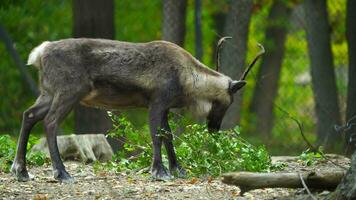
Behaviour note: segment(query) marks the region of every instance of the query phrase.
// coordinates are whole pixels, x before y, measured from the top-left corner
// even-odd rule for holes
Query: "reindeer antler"
[[[261,49],[259,53],[258,53],[254,59],[246,69],[242,75],[240,79],[241,80],[245,80],[246,77],[249,72],[256,62],[265,52],[265,50],[263,46],[259,43],[256,44],[261,48]]]
[[[216,53],[216,71],[219,72],[220,66],[220,52],[222,45],[226,40],[226,39],[230,39],[233,37],[226,36],[228,37],[223,37],[218,41]]]

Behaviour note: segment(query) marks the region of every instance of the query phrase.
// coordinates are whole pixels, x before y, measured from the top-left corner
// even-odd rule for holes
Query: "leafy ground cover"
[[[5,172],[9,172],[10,169],[14,158],[15,156],[16,148],[16,144],[15,140],[8,135],[4,135],[0,136],[0,171]],[[27,162],[29,165],[36,166],[41,166],[45,164],[45,163],[49,163],[49,158],[47,158],[45,153],[41,152],[29,152],[27,156]],[[38,138],[33,136],[30,136],[28,145],[27,146],[27,150],[29,151],[33,146],[35,144],[38,142]]]
[[[122,199],[292,199],[305,196],[305,191],[301,189],[262,189],[250,191],[241,197],[239,188],[222,184],[219,177],[223,172],[238,171],[250,171],[259,172],[280,171],[287,172],[319,170],[335,170],[340,168],[333,163],[346,167],[349,167],[349,160],[341,156],[329,155],[327,160],[323,155],[307,150],[296,157],[271,157],[264,146],[254,146],[242,138],[238,128],[219,132],[214,134],[208,133],[205,126],[196,124],[188,125],[182,130],[181,126],[186,123],[184,118],[175,118],[177,121],[170,121],[174,136],[174,141],[179,161],[188,170],[188,175],[185,179],[177,178],[167,181],[153,181],[148,173],[151,160],[151,144],[148,129],[138,130],[124,117],[112,116],[114,128],[109,135],[125,141],[124,149],[115,155],[111,162],[87,164],[75,162],[65,162],[68,171],[75,179],[74,184],[62,184],[53,179],[52,170],[49,160],[43,153],[29,153],[27,159],[29,166],[29,172],[35,175],[35,179],[28,182],[17,182],[9,172],[15,153],[16,145],[15,140],[8,135],[0,136],[0,198],[9,199]],[[330,191],[313,191],[314,195],[321,197],[327,195]],[[28,147],[28,151],[39,140],[31,136]]]
[[[120,172],[116,172],[104,170],[95,170],[95,165],[88,165],[76,162],[64,162],[68,171],[75,179],[74,184],[62,184],[55,181],[52,177],[52,169],[51,165],[46,163],[42,166],[30,166],[29,172],[35,175],[35,180],[27,182],[17,182],[13,176],[8,173],[0,172],[0,199],[34,199],[38,200],[57,199],[299,199],[307,197],[304,189],[295,189],[271,188],[252,190],[240,197],[240,188],[233,186],[229,186],[221,183],[220,178],[204,177],[191,177],[184,179],[175,179],[167,181],[154,181],[142,171],[130,170]],[[307,165],[297,157],[272,157],[272,163],[275,164],[282,162],[286,165],[282,172],[288,172],[318,170],[340,170],[335,165],[325,160],[320,160],[309,166]],[[330,155],[327,157],[337,164],[347,167],[349,166],[349,159],[340,156]],[[330,193],[329,191],[312,191],[313,195],[321,199]]]
[[[187,171],[189,177],[195,177],[206,176],[216,177],[220,175],[224,172],[235,171],[243,171],[264,172],[273,170],[281,166],[273,165],[269,154],[264,146],[254,146],[240,136],[240,131],[238,127],[228,130],[215,133],[209,133],[205,125],[194,124],[192,125],[187,125],[188,121],[185,118],[173,116],[177,120],[171,120],[172,133],[161,132],[163,138],[168,134],[173,134],[174,142],[178,161]],[[149,167],[151,162],[152,149],[150,135],[147,127],[142,130],[136,130],[132,124],[122,116],[111,115],[114,124],[114,128],[108,135],[120,140],[124,140],[123,151],[119,151],[113,158],[111,162],[103,163],[96,163],[95,168],[111,170],[118,172],[129,170],[140,170]],[[168,161],[165,152],[162,159],[167,166]]]
[[[245,140],[241,137],[239,128],[232,129],[212,134],[208,132],[206,126],[197,124],[189,125],[185,118],[173,116],[175,120],[171,120],[172,133],[161,132],[163,138],[167,134],[173,134],[176,152],[178,161],[188,172],[187,177],[219,177],[223,172],[239,171],[268,172],[282,169],[286,166],[282,163],[272,164],[271,156],[264,146],[255,146]],[[110,137],[116,138],[124,142],[122,150],[117,152],[109,162],[103,163],[96,162],[93,170],[100,171],[104,170],[118,173],[132,170],[137,171],[142,170],[147,172],[151,162],[152,148],[147,126],[144,130],[138,130],[123,116],[110,115],[114,124],[114,128],[109,134]],[[15,155],[16,143],[9,135],[0,136],[0,170],[8,173]],[[30,152],[31,148],[38,142],[38,138],[31,136],[27,148],[28,152],[27,159],[27,163],[31,166],[42,166],[50,161],[43,152]],[[321,154],[305,150],[298,158],[306,165],[312,165],[316,162],[323,159]],[[163,159],[167,167],[168,160],[164,151]],[[186,128],[181,128],[183,124]]]

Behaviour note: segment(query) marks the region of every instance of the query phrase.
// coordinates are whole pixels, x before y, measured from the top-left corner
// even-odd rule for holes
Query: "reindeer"
[[[26,148],[31,129],[39,120],[44,120],[44,126],[53,169],[54,178],[62,182],[69,182],[74,181],[67,172],[59,154],[56,135],[59,125],[77,103],[106,110],[113,110],[131,107],[146,107],[149,111],[149,123],[153,146],[153,159],[151,169],[152,176],[156,179],[164,179],[171,178],[171,174],[179,173],[182,177],[186,173],[177,161],[172,141],[172,134],[160,135],[161,130],[167,134],[171,132],[168,122],[168,113],[171,108],[188,108],[192,113],[206,117],[209,131],[213,132],[219,130],[225,112],[233,100],[233,95],[246,84],[245,77],[258,58],[264,53],[263,46],[261,51],[247,69],[240,80],[233,80],[229,77],[217,71],[211,70],[182,48],[172,43],[164,41],[156,41],[145,43],[133,43],[99,39],[79,38],[81,39],[65,39],[57,41],[45,42],[33,49],[28,58],[28,65],[33,65],[38,68],[41,92],[35,103],[23,113],[22,125],[18,142],[16,155],[11,169],[19,181],[26,181],[31,178],[26,168]],[[169,173],[165,168],[162,162],[161,150],[162,142],[167,150],[169,162]],[[217,59],[217,69],[219,69],[219,52],[225,37],[218,42]]]

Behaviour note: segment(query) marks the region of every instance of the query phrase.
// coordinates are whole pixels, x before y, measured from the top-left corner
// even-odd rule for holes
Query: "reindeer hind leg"
[[[49,150],[52,163],[53,169],[54,178],[60,181],[67,182],[72,182],[73,180],[67,172],[63,163],[60,156],[57,143],[57,139],[56,137],[58,128],[60,124],[72,109],[74,105],[78,103],[81,99],[85,95],[89,92],[90,87],[84,86],[80,84],[75,84],[73,88],[62,91],[57,91],[55,95],[51,106],[44,120],[44,123],[47,140]]]
[[[28,173],[26,167],[26,150],[30,132],[35,124],[41,120],[43,120],[49,109],[52,101],[52,97],[43,91],[42,93],[37,99],[34,105],[32,106],[23,113],[23,117],[20,134],[19,136],[16,154],[11,169],[12,173],[16,176],[19,181],[27,181],[32,178]]]

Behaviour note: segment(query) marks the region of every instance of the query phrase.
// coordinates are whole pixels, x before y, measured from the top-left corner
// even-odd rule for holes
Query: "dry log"
[[[104,162],[111,160],[113,153],[112,149],[107,141],[105,136],[102,134],[83,134],[77,135],[71,134],[73,135],[65,135],[57,136],[57,139],[60,156],[65,160],[70,160],[81,161],[87,163],[94,162],[98,160]],[[41,151],[46,153],[49,158],[49,153],[48,146],[46,138],[41,138],[38,144],[34,145],[31,150],[32,152]]]
[[[227,184],[239,186],[241,190],[241,193],[254,189],[265,188],[303,188],[303,186],[298,172],[292,173],[264,173],[242,172],[234,172],[230,173],[222,174],[222,182]],[[342,179],[346,172],[344,171],[310,171],[308,172],[300,172],[301,176],[302,176],[304,181],[309,188],[318,189],[326,189],[331,190],[335,189]]]

